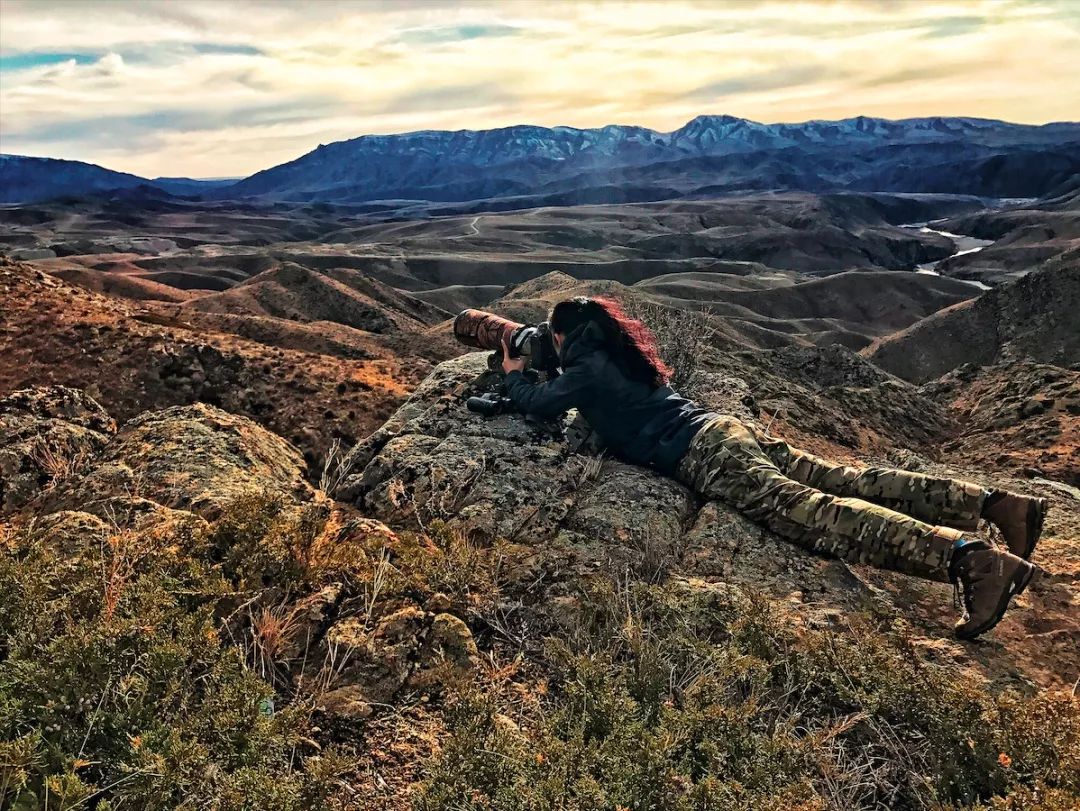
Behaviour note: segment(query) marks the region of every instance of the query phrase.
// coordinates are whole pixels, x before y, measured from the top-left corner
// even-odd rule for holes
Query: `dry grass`
[[[364,595],[365,613],[364,630],[368,630],[371,626],[377,605],[391,574],[392,566],[388,549],[383,545],[375,556],[371,571],[370,581]]]
[[[296,604],[291,606],[283,605],[272,607],[264,607],[254,612],[249,610],[250,644],[247,658],[260,677],[276,685],[280,682],[279,666],[284,663],[283,653],[301,628],[296,618],[303,605]]]
[[[319,482],[319,489],[328,494],[334,494],[347,477],[351,474],[355,457],[343,452],[341,441],[336,438],[333,439],[325,456]]]
[[[75,450],[65,447],[55,447],[45,441],[37,443],[29,456],[48,477],[48,481],[44,485],[45,490],[54,489],[58,484],[85,469],[91,458],[88,449],[84,447]]]
[[[127,587],[137,574],[141,563],[148,558],[156,551],[144,536],[131,530],[123,530],[114,527],[114,530],[101,540],[100,549],[103,615],[104,623],[109,623],[112,619]]]
[[[662,358],[672,371],[671,385],[673,389],[689,397],[695,396],[703,383],[703,356],[709,349],[711,340],[716,331],[702,312],[666,306],[643,299],[634,299],[627,302],[629,314],[645,323],[656,336]]]

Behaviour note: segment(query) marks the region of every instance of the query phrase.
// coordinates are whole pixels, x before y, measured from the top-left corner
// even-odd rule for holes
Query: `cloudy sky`
[[[308,0],[304,2],[202,0],[0,0],[0,152],[84,160],[147,176],[237,177],[299,156],[318,145],[363,134],[432,129],[478,129],[522,123],[587,127],[613,123],[638,124],[669,132],[701,113],[726,113],[768,122],[873,116],[969,115],[1036,123],[1080,118],[1080,0],[845,0],[808,2],[659,2],[574,2],[562,0],[486,2]]]

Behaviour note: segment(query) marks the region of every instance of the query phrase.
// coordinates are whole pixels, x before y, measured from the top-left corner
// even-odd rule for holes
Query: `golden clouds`
[[[83,159],[142,174],[239,175],[290,159],[322,143],[369,133],[434,128],[482,128],[521,123],[586,126],[628,122],[670,131],[699,113],[726,113],[769,122],[853,116],[972,115],[1028,122],[1075,118],[1080,102],[1080,5],[1049,0],[918,2],[641,2],[313,3],[191,2],[163,4],[95,3],[89,16],[83,4],[4,1],[0,47],[19,69],[0,69],[0,123],[5,151]]]

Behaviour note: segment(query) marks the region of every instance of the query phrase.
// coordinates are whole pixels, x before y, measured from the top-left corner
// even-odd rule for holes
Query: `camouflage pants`
[[[934,580],[947,581],[954,541],[977,526],[987,492],[975,484],[885,468],[854,468],[831,463],[763,435],[734,417],[720,416],[699,431],[678,468],[677,478],[705,497],[726,502],[783,537],[813,551],[834,556],[852,563],[865,563]]]

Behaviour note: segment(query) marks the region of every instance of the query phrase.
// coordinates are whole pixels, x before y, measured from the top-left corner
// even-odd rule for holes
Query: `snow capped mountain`
[[[700,115],[673,132],[663,133],[640,127],[612,125],[591,129],[522,125],[482,131],[426,131],[396,135],[365,136],[324,146],[296,160],[258,173],[228,189],[228,194],[266,196],[302,200],[353,201],[398,198],[444,201],[571,192],[582,185],[663,186],[646,194],[670,193],[686,187],[825,188],[859,182],[860,176],[887,168],[863,153],[895,147],[922,150],[905,158],[914,173],[943,160],[984,160],[1000,152],[1032,147],[1042,149],[1080,140],[1080,124],[1030,126],[978,119],[931,117],[896,121],[866,117],[792,124],[766,124],[726,115]],[[837,171],[834,164],[853,160],[854,155],[863,155],[862,162]],[[882,180],[892,186],[912,181],[906,176]],[[656,168],[680,162],[681,168],[668,171]],[[971,184],[955,191],[979,193]],[[714,160],[725,161],[720,174]],[[741,159],[746,163],[742,171],[735,164]],[[946,188],[956,179],[942,180]]]
[[[614,156],[634,147],[659,153],[668,150],[667,158],[689,155],[719,155],[758,149],[782,148],[810,143],[845,145],[921,140],[943,140],[977,137],[987,131],[1020,141],[1037,138],[1039,128],[978,119],[948,118],[920,118],[899,121],[862,117],[833,121],[812,121],[799,124],[764,124],[727,115],[701,115],[671,133],[662,133],[641,127],[612,125],[591,129],[521,125],[482,131],[424,131],[395,135],[368,135],[318,148],[313,155],[332,149],[334,156],[341,154],[401,157],[408,155],[433,157],[448,162],[491,166],[510,161],[526,159],[570,160],[585,154]]]
[[[1080,124],[1068,122],[1035,126],[972,118],[932,117],[892,120],[861,116],[836,121],[766,124],[728,115],[701,115],[667,134],[638,126],[611,125],[589,129],[519,125],[489,130],[423,131],[394,135],[367,135],[322,146],[297,159],[257,173],[234,184],[206,184],[190,181],[150,181],[78,162],[13,157],[0,164],[0,201],[21,201],[149,184],[173,194],[195,194],[218,198],[257,197],[303,201],[357,202],[392,199],[463,201],[507,197],[569,202],[599,199],[646,199],[747,189],[793,188],[817,191],[830,188],[891,191],[932,191],[1011,196],[1035,196],[1080,170]]]

